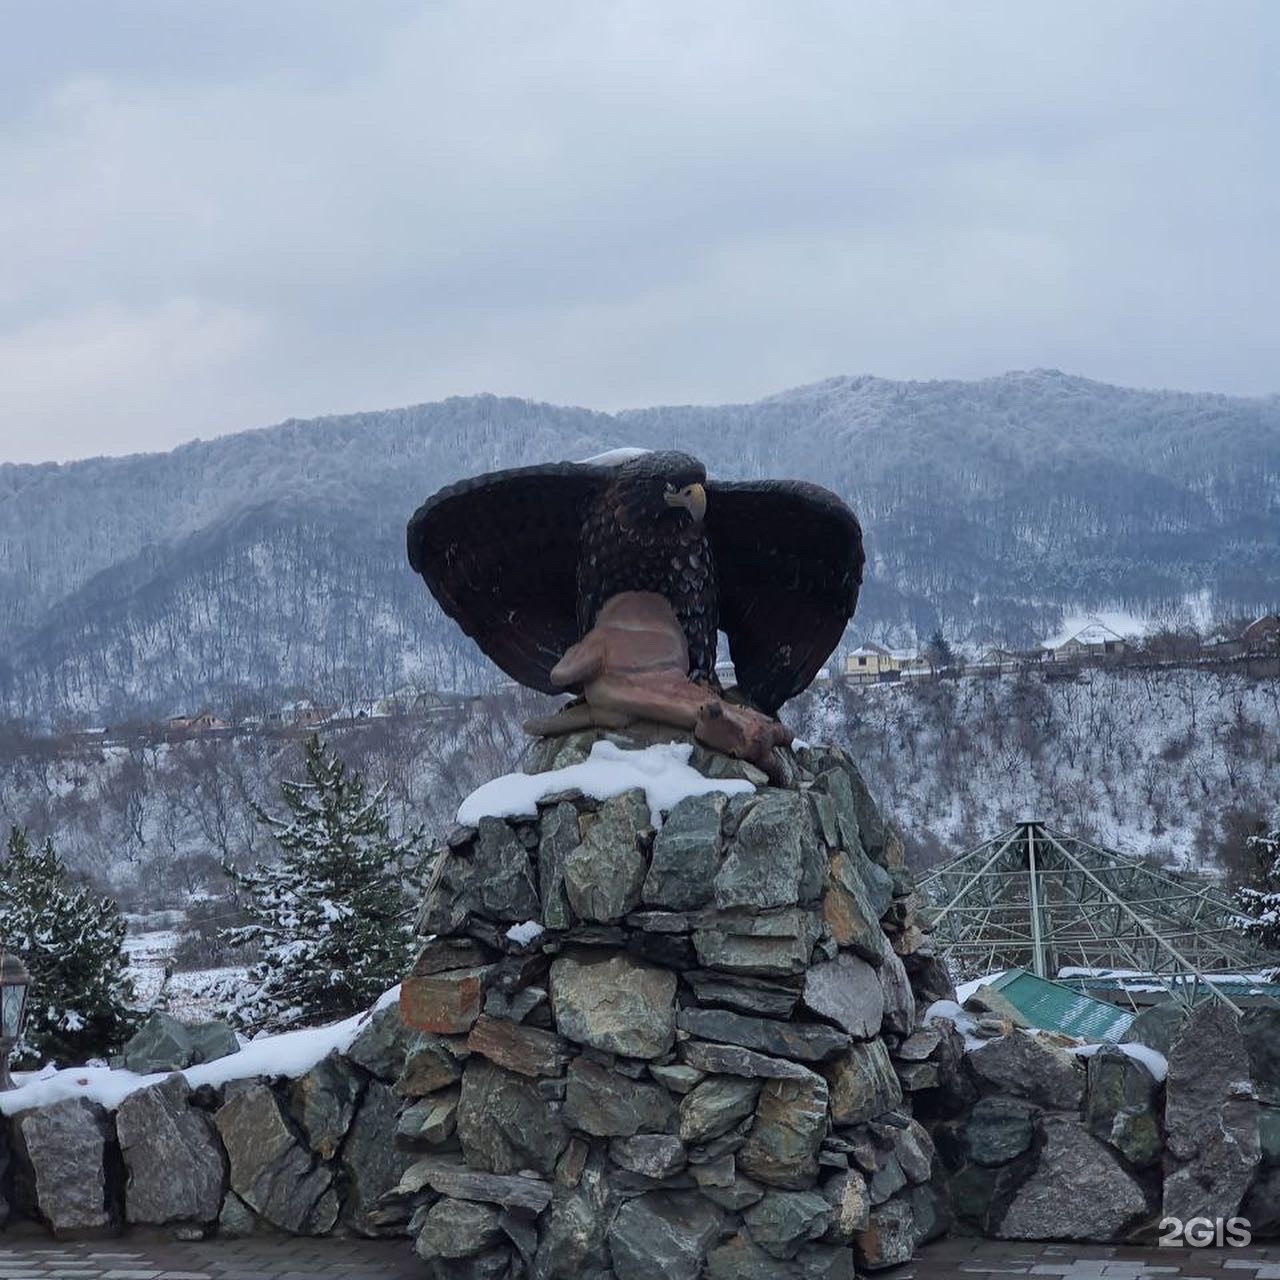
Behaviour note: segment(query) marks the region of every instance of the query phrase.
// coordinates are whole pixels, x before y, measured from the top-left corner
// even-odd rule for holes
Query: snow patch
[[[593,465],[611,467],[620,466],[652,451],[648,449],[639,447],[620,447],[585,458],[577,460],[577,465]]]
[[[1145,1066],[1150,1072],[1157,1083],[1164,1082],[1168,1073],[1168,1063],[1164,1055],[1157,1051],[1139,1043],[1109,1044],[1094,1044],[1081,1044],[1072,1050],[1076,1056],[1084,1058],[1093,1057],[1101,1048],[1116,1049]]]
[[[925,1026],[940,1019],[949,1019],[964,1038],[966,1053],[979,1051],[1001,1037],[986,1038],[975,1035],[978,1019],[961,1007],[960,1003],[950,1000],[939,1000],[930,1005],[923,1018]],[[1082,1042],[1069,1048],[1071,1053],[1083,1058],[1091,1057],[1103,1048],[1116,1049],[1139,1062],[1148,1069],[1157,1083],[1165,1081],[1168,1071],[1167,1059],[1159,1052],[1141,1044],[1087,1043]],[[999,974],[993,974],[959,987],[958,992],[968,989],[961,998],[966,999],[978,985],[989,981]],[[1018,1028],[1022,1033],[1035,1037],[1042,1033],[1036,1028]]]
[[[985,1039],[975,1035],[978,1019],[966,1011],[955,1000],[938,1000],[931,1004],[923,1017],[923,1024],[928,1025],[940,1019],[945,1019],[951,1021],[959,1033],[963,1036],[965,1051],[970,1052],[978,1049],[989,1043],[990,1039]]]
[[[598,800],[605,800],[635,789],[644,789],[654,828],[661,826],[661,811],[668,811],[683,798],[711,793],[738,794],[755,791],[754,784],[743,779],[708,779],[689,764],[694,746],[686,743],[663,743],[632,751],[605,740],[595,743],[586,762],[537,774],[511,773],[485,783],[464,800],[457,812],[457,822],[472,827],[483,817],[501,818],[536,815],[539,801],[554,794],[576,791]]]
[[[218,1086],[233,1080],[260,1077],[300,1077],[333,1051],[346,1052],[374,1014],[399,1000],[399,984],[383,994],[372,1008],[335,1024],[258,1037],[235,1054],[181,1072],[193,1088],[203,1084]],[[131,1093],[164,1081],[170,1073],[141,1074],[102,1067],[52,1069],[47,1066],[39,1072],[13,1072],[15,1088],[0,1094],[0,1114],[8,1115],[75,1097],[86,1098],[114,1111]]]
[[[544,932],[544,928],[539,922],[531,920],[511,926],[506,932],[506,938],[518,945],[527,945],[537,939]]]
[[[1004,971],[994,971],[990,973],[963,983],[956,986],[957,1000],[962,1006],[981,987],[991,985],[1004,975]]]

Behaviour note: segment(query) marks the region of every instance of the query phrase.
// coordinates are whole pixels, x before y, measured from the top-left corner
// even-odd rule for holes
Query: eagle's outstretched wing
[[[773,715],[782,704],[808,686],[839,641],[857,603],[864,562],[861,529],[852,512],[836,495],[818,486],[798,481],[762,481],[734,483],[713,482],[708,485],[707,521],[719,586],[720,629],[726,633],[740,689],[765,712]]]
[[[406,535],[409,559],[443,609],[503,671],[521,683],[548,693],[563,692],[550,681],[550,670],[578,638],[576,572],[584,510],[613,474],[607,466],[558,463],[500,471],[462,481],[437,492],[411,518]]]

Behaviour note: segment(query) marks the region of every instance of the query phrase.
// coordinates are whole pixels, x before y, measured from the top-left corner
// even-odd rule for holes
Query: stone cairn
[[[555,1280],[833,1279],[900,1263],[947,1227],[941,1199],[931,1184],[934,1143],[912,1115],[912,1092],[939,1088],[947,1037],[918,1025],[920,1010],[952,990],[915,913],[920,905],[896,835],[882,819],[853,763],[837,749],[788,752],[783,786],[748,765],[694,746],[691,764],[709,777],[746,779],[754,790],[683,798],[654,824],[643,790],[600,801],[572,792],[547,797],[531,818],[484,819],[447,837],[418,927],[427,940],[401,990],[401,1016],[416,1035],[396,1088],[406,1098],[397,1140],[419,1154],[385,1204],[398,1203],[429,1273],[444,1280]],[[530,773],[579,763],[602,730],[536,743]],[[648,745],[641,732],[606,735],[625,748]]]

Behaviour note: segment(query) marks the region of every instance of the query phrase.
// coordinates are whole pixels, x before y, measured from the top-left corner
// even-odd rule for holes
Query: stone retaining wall
[[[133,1225],[166,1228],[181,1238],[275,1230],[304,1236],[343,1231],[370,1236],[404,1234],[407,1214],[378,1201],[397,1184],[413,1157],[394,1148],[392,1138],[402,1104],[402,1075],[410,1038],[394,1006],[375,1014],[345,1054],[333,1053],[299,1079],[241,1080],[192,1090],[180,1073],[125,1097],[115,1112],[82,1097],[16,1113],[0,1124],[0,1223],[14,1218],[40,1222],[59,1237],[111,1235]]]
[[[1156,1007],[1136,1022],[1128,1037],[1167,1056],[1167,1080],[1119,1046],[1105,1047],[1085,1058],[1071,1052],[1062,1038],[1013,1030],[966,1054],[948,1089],[916,1095],[940,1157],[938,1184],[945,1186],[956,1229],[1004,1239],[1105,1241],[1154,1240],[1164,1218],[1246,1219],[1254,1238],[1280,1236],[1280,1010],[1250,1009],[1241,1018],[1222,1004],[1207,1004],[1186,1015],[1173,1006]],[[963,1054],[963,1040],[950,1021],[931,1024],[949,1042],[953,1058]]]

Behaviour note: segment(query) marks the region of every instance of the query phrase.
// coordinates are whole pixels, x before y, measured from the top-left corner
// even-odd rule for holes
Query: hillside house
[[[1215,640],[1203,645],[1201,649],[1201,657],[1214,661],[1234,660],[1244,655],[1247,648],[1241,639]]]
[[[391,693],[375,700],[373,710],[370,714],[382,717],[408,715],[419,715],[431,713],[446,704],[447,698],[438,691],[410,686],[402,686]],[[504,682],[496,688],[504,688],[512,682]]]
[[[1094,620],[1085,627],[1059,643],[1045,646],[1049,660],[1055,662],[1078,662],[1122,655],[1127,652],[1128,646],[1124,638],[1101,622]]]
[[[870,642],[859,647],[848,654],[845,663],[845,673],[848,678],[862,682],[890,681],[899,679],[906,663],[903,657],[882,646]]]
[[[1029,661],[1026,654],[998,647],[994,647],[984,651],[973,665],[974,669],[980,674],[1001,674],[1015,672]]]
[[[181,715],[170,718],[166,723],[166,730],[171,733],[184,734],[197,734],[228,730],[232,727],[229,722],[219,717],[206,708],[193,715]]]
[[[1245,629],[1240,637],[1246,650],[1254,651],[1264,649],[1280,647],[1280,614],[1267,614],[1258,618]]]
[[[276,711],[270,712],[265,718],[264,724],[270,728],[289,728],[308,729],[317,727],[330,718],[331,710],[317,706],[311,699],[303,698],[286,704]]]

